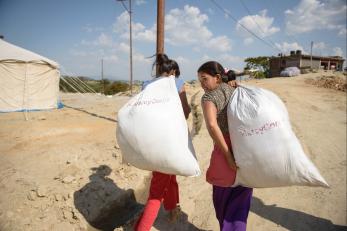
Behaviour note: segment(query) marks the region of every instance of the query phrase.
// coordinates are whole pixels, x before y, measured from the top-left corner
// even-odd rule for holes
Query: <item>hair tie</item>
[[[226,74],[230,71],[229,70],[228,68],[224,68],[224,74]]]

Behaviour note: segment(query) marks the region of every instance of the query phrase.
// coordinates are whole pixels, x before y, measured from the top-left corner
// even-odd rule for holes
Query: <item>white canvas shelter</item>
[[[57,108],[58,104],[59,85],[60,73],[58,69],[59,65],[55,62],[37,54],[14,45],[1,39],[0,40],[0,112],[23,111],[50,109]]]

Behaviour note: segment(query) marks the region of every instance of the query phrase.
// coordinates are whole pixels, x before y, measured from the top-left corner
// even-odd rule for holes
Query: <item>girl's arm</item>
[[[179,96],[181,101],[184,113],[186,119],[188,119],[189,115],[191,111],[191,109],[188,103],[188,102],[187,98],[186,93],[184,85],[179,93]]]
[[[210,135],[214,141],[217,146],[221,149],[225,157],[230,168],[236,170],[237,168],[234,157],[232,152],[225,141],[222,133],[218,125],[217,120],[217,109],[213,102],[209,101],[204,101],[202,104],[203,112],[207,128]]]

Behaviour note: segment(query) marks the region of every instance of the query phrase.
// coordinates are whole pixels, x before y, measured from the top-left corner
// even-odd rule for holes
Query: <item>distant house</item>
[[[291,51],[289,56],[284,56],[280,53],[278,57],[270,57],[270,77],[279,76],[281,71],[288,67],[298,67],[301,71],[312,68],[313,69],[336,70],[342,71],[344,59],[339,56],[312,56],[312,65],[311,62],[311,55],[302,54],[301,49],[296,51]]]

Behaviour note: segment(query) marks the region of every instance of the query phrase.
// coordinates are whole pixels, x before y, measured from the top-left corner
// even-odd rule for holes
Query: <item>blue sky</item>
[[[204,62],[210,60],[218,60],[223,66],[242,70],[245,64],[243,60],[248,57],[276,55],[299,49],[306,53],[310,53],[310,41],[314,42],[313,55],[337,55],[346,57],[346,0],[219,0],[165,0],[165,53],[177,61],[181,68],[181,75],[186,80],[196,79],[196,69]],[[62,74],[79,75],[100,78],[102,58],[104,61],[104,75],[110,79],[129,79],[129,16],[119,1],[111,0],[0,0],[0,34],[4,35],[6,41],[52,59],[60,64]],[[147,58],[155,53],[156,47],[156,0],[132,0],[133,40],[133,58],[134,80],[143,80],[150,79],[153,59]],[[266,42],[260,40],[243,29],[242,25]],[[124,5],[128,6],[127,0]]]

